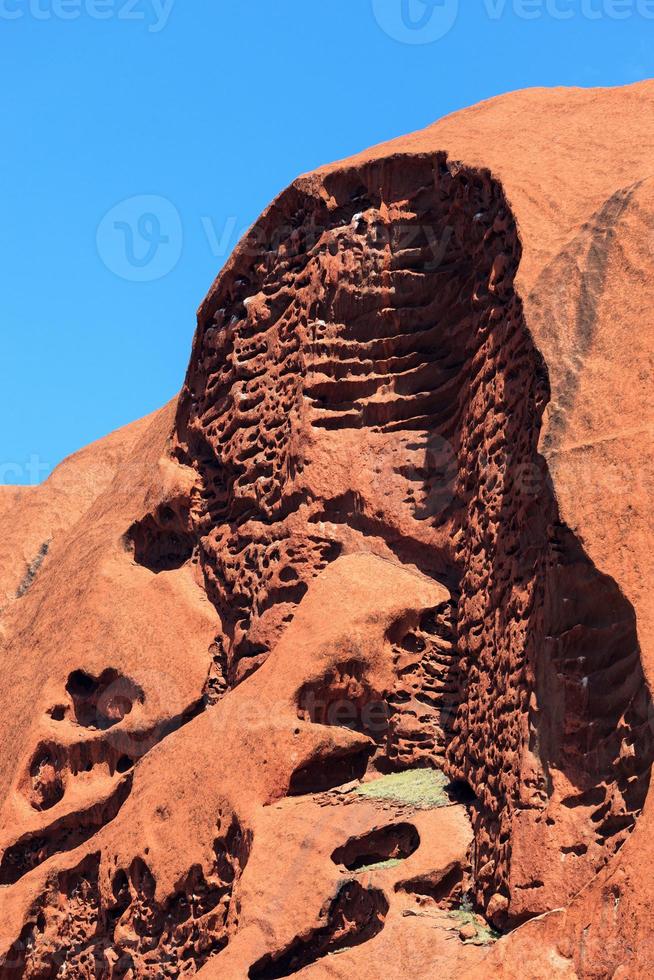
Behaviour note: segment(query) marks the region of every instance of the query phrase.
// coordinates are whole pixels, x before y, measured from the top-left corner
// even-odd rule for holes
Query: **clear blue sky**
[[[446,113],[508,90],[537,85],[620,85],[654,75],[654,0],[458,0],[406,0],[0,0],[2,158],[0,164],[1,288],[0,482],[19,483],[41,478],[68,453],[163,404],[179,389],[189,356],[197,306],[239,236],[273,196],[302,171],[427,124]]]

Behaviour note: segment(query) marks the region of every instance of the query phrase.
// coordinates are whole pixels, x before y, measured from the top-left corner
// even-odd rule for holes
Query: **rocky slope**
[[[186,382],[177,402],[69,459],[38,489],[0,492],[0,606],[5,678],[1,714],[0,977],[158,977],[409,976],[633,977],[650,975],[654,961],[648,926],[652,864],[648,795],[654,743],[649,682],[654,666],[651,549],[654,206],[654,83],[619,90],[536,90],[505,96],[443,120],[431,128],[300,178],[274,201],[238,247],[202,305]]]

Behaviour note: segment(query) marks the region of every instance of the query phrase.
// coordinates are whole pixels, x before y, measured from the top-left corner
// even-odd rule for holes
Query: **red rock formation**
[[[299,179],[271,205],[240,244],[202,305],[187,378],[178,403],[70,459],[41,488],[0,494],[2,627],[8,685],[3,704],[0,777],[6,798],[0,829],[0,976],[150,977],[413,976],[646,976],[654,966],[646,909],[651,895],[647,797],[654,748],[648,680],[654,656],[650,547],[652,326],[649,315],[654,234],[652,83],[619,90],[525,92],[491,101],[403,139]]]

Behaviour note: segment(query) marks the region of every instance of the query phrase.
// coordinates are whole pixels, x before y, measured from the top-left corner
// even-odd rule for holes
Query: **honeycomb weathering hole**
[[[112,668],[108,668],[97,678],[82,670],[73,671],[68,677],[66,690],[71,699],[74,717],[78,724],[84,727],[106,730],[119,723],[132,712],[135,704],[143,702],[144,694],[139,686]]]
[[[45,890],[33,905],[30,923],[26,926],[0,966],[0,976],[9,978],[54,976],[59,971],[73,977],[135,976],[157,980],[163,976],[179,976],[197,972],[208,959],[222,951],[229,942],[234,890],[248,861],[253,838],[233,816],[224,831],[214,842],[214,859],[206,873],[195,864],[176,885],[173,894],[162,900],[157,898],[155,873],[141,857],[134,858],[128,866],[117,868],[112,875],[109,895],[102,895],[100,887],[100,854],[87,856],[76,868],[54,875]]]
[[[475,837],[475,896],[484,907],[492,900],[514,922],[564,904],[573,895],[565,861],[575,860],[574,890],[590,880],[623,843],[643,806],[653,757],[649,693],[643,677],[634,613],[615,584],[596,570],[560,517],[546,463],[538,451],[542,417],[550,396],[547,369],[530,333],[514,283],[522,252],[515,221],[501,186],[489,172],[449,162],[444,154],[400,154],[314,178],[300,179],[278,198],[239,247],[201,309],[193,356],[177,411],[175,452],[180,461],[196,467],[199,483],[196,520],[207,589],[224,625],[226,676],[235,676],[240,658],[256,651],[251,670],[262,664],[295,613],[304,586],[343,550],[378,550],[450,584],[455,603],[395,648],[397,685],[389,695],[388,763],[393,768],[435,764],[470,787]],[[327,457],[336,473],[340,441],[348,447],[350,486],[325,487],[315,461]],[[316,792],[325,783],[320,760],[294,777],[295,791]],[[529,848],[515,847],[517,809]],[[559,784],[576,788],[570,799],[560,800],[553,788]],[[324,720],[301,700],[300,709],[312,720]],[[551,829],[560,822],[564,852]],[[376,460],[364,481],[358,470]]]
[[[154,512],[133,523],[125,535],[125,543],[132,549],[135,562],[156,574],[180,568],[192,559],[196,546],[195,536],[191,530],[187,507],[182,507],[177,510],[165,505],[160,505]]]
[[[332,853],[334,863],[344,865],[348,870],[353,871],[390,860],[399,860],[406,859],[417,850],[420,844],[420,837],[415,827],[407,822],[388,826],[351,839]]]

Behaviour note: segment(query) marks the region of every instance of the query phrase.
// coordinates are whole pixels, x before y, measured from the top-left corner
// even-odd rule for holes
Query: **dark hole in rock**
[[[299,768],[292,775],[289,788],[289,796],[302,795],[323,792],[363,777],[366,771],[369,759],[375,748],[371,746],[326,757],[319,757]]]
[[[477,798],[474,791],[467,781],[459,779],[452,781],[446,789],[451,799],[458,803],[465,805],[471,805],[476,802]]]
[[[142,520],[134,522],[125,535],[126,543],[132,548],[135,562],[157,574],[161,572],[179,569],[191,559],[195,548],[195,537],[188,528],[188,512],[180,517],[168,506],[159,507],[153,514],[146,515]]]
[[[416,851],[420,844],[420,837],[415,827],[407,822],[372,830],[370,833],[350,839],[346,844],[334,850],[332,857],[334,863],[344,865],[348,870],[355,871],[368,866],[390,860],[407,858]]]
[[[69,676],[66,688],[72,700],[75,719],[82,726],[104,730],[116,725],[133,710],[134,703],[143,701],[143,692],[136,684],[109,667],[97,679],[82,670],[75,671]]]
[[[582,856],[587,853],[588,848],[587,845],[581,843],[570,846],[565,846],[561,847],[561,854],[573,854],[577,856]]]
[[[90,698],[95,692],[97,688],[97,681],[87,673],[81,670],[76,670],[70,674],[66,685],[66,689],[72,698]]]

